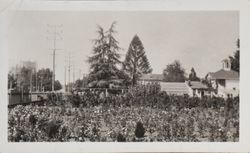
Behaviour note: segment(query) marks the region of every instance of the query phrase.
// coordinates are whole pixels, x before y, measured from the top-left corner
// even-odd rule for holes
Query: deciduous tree
[[[163,72],[164,77],[164,81],[171,82],[184,82],[185,80],[185,69],[183,68],[182,67],[179,61],[175,60],[173,63],[166,66],[166,70],[165,68]]]

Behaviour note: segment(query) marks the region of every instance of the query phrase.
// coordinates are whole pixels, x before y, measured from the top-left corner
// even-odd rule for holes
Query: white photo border
[[[28,0],[10,0],[10,4],[8,8],[1,12],[0,17],[0,76],[0,99],[0,153],[45,153],[49,152],[58,153],[101,152],[246,152],[250,151],[250,110],[250,98],[249,89],[250,85],[249,81],[250,75],[249,62],[250,54],[250,0],[218,0],[214,1],[204,0],[145,0],[127,1],[123,0],[111,1],[78,1]],[[7,131],[8,123],[8,111],[7,107],[8,103],[7,88],[8,58],[7,37],[6,29],[8,26],[5,21],[9,20],[9,15],[11,15],[11,11],[36,11],[116,11],[239,11],[240,17],[240,40],[241,45],[240,52],[240,117],[240,142],[159,142],[128,142],[124,143],[110,142],[93,142],[95,143],[86,142],[81,143],[75,142],[70,142],[56,143],[52,142],[32,143],[16,143],[8,142],[8,135]]]

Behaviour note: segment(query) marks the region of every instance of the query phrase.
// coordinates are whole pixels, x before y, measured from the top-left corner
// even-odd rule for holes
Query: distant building
[[[197,97],[202,98],[204,96],[210,96],[211,94],[211,92],[207,86],[207,85],[204,84],[198,81],[186,81],[186,84],[188,88],[190,98],[191,97]]]
[[[166,92],[167,94],[172,95],[188,95],[192,97],[202,97],[209,94],[208,91],[208,87],[200,82],[196,81],[182,82],[164,82],[163,79],[164,78],[162,74],[145,74],[139,79],[139,83],[144,84],[150,83],[154,83],[156,82],[160,84],[161,88],[161,90]]]
[[[190,95],[189,92],[190,92],[188,87],[186,83],[184,82],[160,82],[161,90],[166,92],[167,94],[172,95]]]
[[[145,84],[155,82],[162,82],[163,80],[163,75],[161,74],[143,74],[139,79],[139,81],[138,82],[142,84]]]
[[[214,72],[211,72],[207,74],[207,80],[211,83],[212,87],[213,88],[214,88],[216,92],[214,93],[213,94],[213,95],[226,98],[227,97],[234,97],[239,95],[239,73],[235,71],[231,70],[231,63],[229,59],[226,59],[222,61],[222,69],[218,71]]]

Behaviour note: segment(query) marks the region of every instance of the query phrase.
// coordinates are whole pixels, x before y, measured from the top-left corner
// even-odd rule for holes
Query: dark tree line
[[[236,46],[237,44],[237,49],[233,56],[229,56],[229,58],[231,62],[231,69],[237,72],[240,72],[240,39],[237,39]]]
[[[13,73],[9,73],[8,76],[8,89],[12,89],[18,91],[22,90],[25,92],[29,92],[31,89],[32,86],[32,91],[38,90],[51,91],[52,89],[52,71],[48,68],[44,69],[44,68],[39,70],[36,72],[33,70],[29,68],[25,67],[21,67],[19,72],[15,74]],[[61,84],[58,80],[55,80],[55,85],[54,83],[55,89],[55,90],[59,90],[62,89],[62,85]]]

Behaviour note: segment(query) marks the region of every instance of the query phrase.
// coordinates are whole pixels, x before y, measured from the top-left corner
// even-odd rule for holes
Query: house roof
[[[211,72],[207,75],[210,75],[211,79],[221,79],[234,80],[238,80],[239,78],[239,73],[235,71],[232,70],[228,71],[222,69],[218,71],[213,73]]]
[[[140,80],[148,80],[151,81],[149,80],[154,81],[162,81],[163,79],[163,75],[161,74],[143,74],[140,78]]]
[[[161,90],[166,92],[168,94],[180,95],[187,94],[189,93],[188,88],[185,82],[162,82],[160,83],[161,87]]]
[[[198,81],[190,81],[190,87],[193,89],[208,89],[208,87],[204,84]]]

